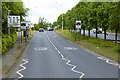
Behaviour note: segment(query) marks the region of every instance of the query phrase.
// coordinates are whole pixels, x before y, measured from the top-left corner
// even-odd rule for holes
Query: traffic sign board
[[[21,31],[21,28],[17,28],[17,31]]]
[[[21,29],[26,29],[26,22],[21,22]]]
[[[81,21],[76,21],[76,28],[81,28]]]

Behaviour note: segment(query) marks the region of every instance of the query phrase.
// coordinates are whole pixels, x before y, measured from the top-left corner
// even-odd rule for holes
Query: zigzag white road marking
[[[110,62],[111,60],[101,57],[96,57],[99,59],[103,60],[107,63],[113,65],[118,66],[120,70],[120,66],[119,64]]]
[[[20,64],[20,68],[21,67],[23,68],[21,69],[16,72],[19,76],[18,79],[20,79],[24,77],[20,72],[26,69],[26,67],[22,65],[24,65],[28,63],[28,59],[23,59],[24,63]]]
[[[64,54],[61,54],[61,53],[56,47],[53,43],[48,36],[46,32],[45,32],[48,39],[51,43],[55,49],[59,54],[61,56],[63,60],[67,61],[66,64],[73,67],[71,70],[72,71],[76,73],[81,74],[80,78],[79,76],[80,79],[84,77],[85,74],[82,72],[78,72],[80,71],[75,70],[76,66],[72,64],[70,64],[71,61],[67,59],[62,55]]]

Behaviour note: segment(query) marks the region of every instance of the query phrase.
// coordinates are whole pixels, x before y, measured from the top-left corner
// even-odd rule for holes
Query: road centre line
[[[80,78],[79,76],[80,79],[84,77],[85,73],[81,72],[75,70],[76,66],[72,64],[70,64],[71,61],[67,59],[62,55],[64,54],[61,54],[61,53],[56,47],[50,39],[46,32],[45,32],[47,37],[49,41],[55,49],[61,56],[63,60],[67,61],[66,64],[73,67],[71,70],[72,71],[76,73],[81,74]]]

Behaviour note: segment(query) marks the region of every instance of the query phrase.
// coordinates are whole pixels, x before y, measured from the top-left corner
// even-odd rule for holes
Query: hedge
[[[16,43],[17,39],[17,34],[15,32],[14,34],[10,34],[10,36],[9,36],[5,34],[2,35],[2,54],[5,54],[8,50],[8,49],[13,47],[14,43]]]

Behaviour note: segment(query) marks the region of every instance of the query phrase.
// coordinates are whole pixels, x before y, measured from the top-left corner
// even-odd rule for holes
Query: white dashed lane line
[[[65,58],[63,54],[61,54],[61,53],[53,43],[50,39],[46,32],[45,32],[47,37],[49,41],[52,45],[62,58],[63,60],[67,61],[66,64],[73,67],[71,70],[72,71],[76,73],[81,74],[79,78],[80,78],[80,79],[84,77],[85,73],[75,70],[76,66],[72,64],[70,64],[71,61]]]

